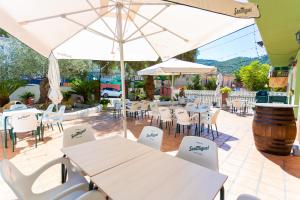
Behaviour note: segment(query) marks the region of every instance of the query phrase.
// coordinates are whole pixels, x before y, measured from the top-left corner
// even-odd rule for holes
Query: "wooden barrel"
[[[256,110],[255,115],[253,120],[253,124],[252,128],[254,136],[256,148],[261,151],[266,152],[271,154],[282,155],[289,155],[296,136],[297,129],[296,128],[296,123],[294,115],[293,108],[291,107],[272,107],[256,106]]]

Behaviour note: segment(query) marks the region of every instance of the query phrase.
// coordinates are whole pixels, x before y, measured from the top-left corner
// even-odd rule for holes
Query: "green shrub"
[[[160,96],[159,100],[162,101],[170,101],[172,99],[168,96]]]
[[[71,84],[72,93],[77,94],[83,96],[84,100],[84,103],[92,102],[92,94],[98,89],[99,85],[98,83],[94,81],[90,81],[86,80],[75,79]]]
[[[100,102],[101,105],[106,105],[110,103],[110,100],[108,99],[102,98]]]
[[[30,97],[34,98],[35,96],[32,92],[28,91],[25,92],[21,95],[18,97],[20,98],[22,102],[24,102],[30,98]]]

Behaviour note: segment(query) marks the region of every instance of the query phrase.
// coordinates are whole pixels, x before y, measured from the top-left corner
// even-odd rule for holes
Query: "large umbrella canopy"
[[[219,14],[214,13],[213,7],[219,7],[218,4],[209,4],[213,12],[198,9],[158,0],[131,0],[125,1],[91,0],[0,0],[0,27],[19,39],[26,44],[48,58],[52,51],[57,59],[71,59],[120,60],[120,48],[118,45],[119,39],[117,31],[118,13],[122,22],[121,27],[122,39],[124,52],[124,60],[131,61],[157,60],[160,57],[165,60],[198,47],[221,37],[232,32],[254,23],[252,19],[240,19]],[[203,7],[207,4],[203,2]]]
[[[217,72],[217,68],[213,66],[208,66],[191,62],[183,61],[178,59],[172,58],[174,59],[169,59],[169,60],[149,67],[144,69],[137,72],[138,75],[150,75],[154,76],[161,75],[172,75],[171,91],[171,95],[173,98],[174,86],[174,75],[189,74],[212,74]]]
[[[208,66],[191,62],[184,61],[177,59],[173,58],[166,61],[149,67],[144,69],[137,72],[138,75],[154,75],[152,76],[161,75],[171,75],[190,74],[211,74],[216,72],[217,68],[213,66]]]
[[[56,105],[60,103],[63,98],[62,94],[60,90],[60,80],[61,82],[60,76],[59,67],[58,63],[53,54],[51,54],[49,58],[49,62],[48,77],[50,87],[48,95],[49,99]]]
[[[0,0],[0,27],[46,57],[53,53],[57,59],[84,59],[120,61],[122,84],[124,134],[126,135],[125,89],[125,72],[124,61],[135,61],[156,60],[160,57],[165,60],[208,43],[234,31],[241,29],[254,23],[252,19],[240,19],[219,14],[213,10],[212,3],[209,12],[206,7],[204,10],[159,0],[46,0]]]

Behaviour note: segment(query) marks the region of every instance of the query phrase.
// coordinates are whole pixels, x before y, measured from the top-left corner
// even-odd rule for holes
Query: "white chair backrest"
[[[159,107],[159,113],[161,120],[166,121],[164,120],[168,121],[172,120],[172,116],[171,111],[169,108],[165,107]]]
[[[58,112],[57,113],[58,120],[62,121],[63,119],[64,114],[66,106],[65,105],[61,105]]]
[[[194,136],[185,136],[180,144],[177,156],[178,157],[213,170],[217,171],[219,170],[218,165],[218,151],[216,143],[208,139],[200,137]]]
[[[220,109],[217,109],[213,114],[212,112],[211,120],[210,118],[211,124],[216,124],[217,119],[220,112]]]
[[[159,110],[158,103],[156,102],[150,102],[150,109],[151,111],[155,111],[158,112],[159,111],[158,108]]]
[[[162,142],[163,134],[163,130],[160,129],[156,127],[150,126],[145,126],[142,131],[137,141],[143,144],[158,150],[160,150],[160,149]]]
[[[185,123],[190,121],[190,118],[187,111],[184,109],[180,108],[176,108],[175,111],[175,115],[177,120],[177,124],[178,123],[180,124],[181,122]]]
[[[50,113],[48,112],[53,112],[53,109],[55,105],[53,104],[49,104],[49,105],[45,111],[45,112]]]
[[[37,123],[38,125],[37,119],[34,113],[23,113],[21,114],[14,114],[11,119],[11,126],[13,127],[13,131],[18,133],[19,132],[27,132],[35,130],[37,130]]]
[[[84,125],[76,125],[78,126],[73,126],[64,130],[63,137],[63,145],[64,149],[66,147],[72,146],[83,143],[96,140],[95,135],[94,137],[94,132],[91,128],[90,126]]]
[[[151,104],[147,101],[142,101],[141,104],[141,110],[148,110],[149,108],[149,104]]]
[[[24,176],[9,160],[5,159],[1,161],[1,174],[4,180],[14,192],[18,199],[28,199],[31,195],[31,184],[28,184],[26,180],[27,180],[27,177]]]
[[[183,97],[178,97],[178,103],[181,104],[185,104],[186,102],[185,98]]]
[[[27,106],[24,104],[15,104],[10,106],[10,110],[14,110],[23,109],[27,109]]]
[[[241,106],[241,101],[238,99],[236,99],[232,101],[232,103],[233,107],[240,108],[241,108],[242,104]]]

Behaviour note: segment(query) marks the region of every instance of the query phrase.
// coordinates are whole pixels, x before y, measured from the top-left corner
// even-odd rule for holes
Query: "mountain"
[[[252,58],[248,57],[238,57],[224,61],[211,60],[203,59],[197,59],[197,63],[206,65],[210,66],[214,66],[217,67],[218,71],[219,71],[224,74],[233,74],[234,71],[238,70],[243,66],[248,65],[253,61],[258,60],[262,63],[265,63],[270,64],[267,54],[263,56],[258,58],[256,57]]]

